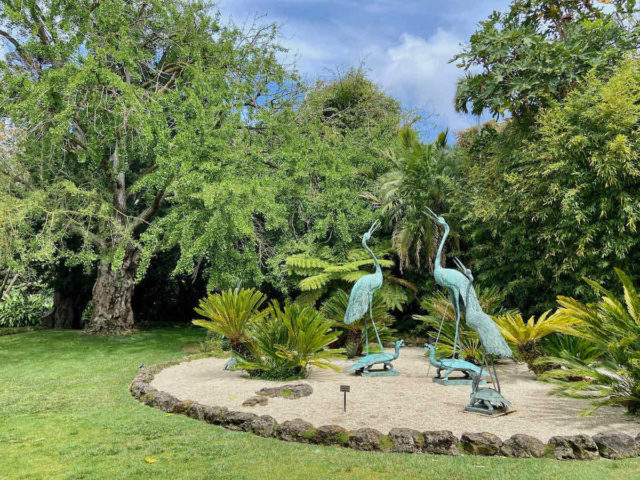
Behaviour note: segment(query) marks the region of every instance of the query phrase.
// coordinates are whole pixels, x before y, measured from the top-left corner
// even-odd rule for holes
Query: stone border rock
[[[231,411],[224,407],[203,405],[191,400],[181,400],[166,392],[160,391],[151,386],[154,376],[163,369],[183,362],[205,357],[207,355],[192,355],[182,359],[141,368],[130,386],[131,395],[141,402],[168,413],[180,414],[231,430],[248,432],[264,437],[281,439],[285,441],[344,447],[367,451],[407,453],[422,453],[446,455],[462,455],[501,456],[515,458],[554,458],[560,460],[594,460],[602,457],[615,460],[640,456],[640,433],[635,439],[624,433],[610,433],[593,435],[553,436],[546,445],[538,439],[529,435],[515,434],[504,442],[492,433],[463,433],[459,440],[451,431],[420,431],[408,428],[393,428],[386,435],[373,428],[362,428],[351,432],[338,425],[327,425],[316,427],[302,419],[289,420],[279,424],[270,416],[238,411]]]

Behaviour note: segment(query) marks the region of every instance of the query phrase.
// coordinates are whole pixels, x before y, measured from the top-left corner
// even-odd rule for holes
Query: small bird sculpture
[[[449,381],[449,374],[455,371],[461,371],[467,378],[473,372],[480,374],[481,368],[469,362],[460,359],[446,358],[438,360],[435,356],[435,347],[425,342],[425,350],[429,350],[429,358],[431,365],[437,368],[437,373],[436,371],[437,378],[440,378],[441,370],[445,371],[444,381]],[[486,371],[482,373],[483,375],[490,376],[489,372]]]
[[[355,284],[351,291],[349,300],[344,319],[344,323],[348,325],[356,321],[364,316],[365,347],[367,356],[369,352],[368,344],[369,346],[366,322],[366,314],[368,309],[370,317],[381,351],[383,351],[383,347],[373,318],[372,309],[372,302],[373,294],[383,285],[383,277],[380,265],[377,259],[367,244],[367,242],[378,227],[379,223],[376,219],[362,238],[362,245],[372,258],[375,266],[375,272],[361,277]]]
[[[402,339],[395,342],[395,353],[380,353],[367,355],[351,366],[346,370],[351,371],[355,371],[360,373],[364,376],[377,372],[370,370],[374,365],[383,364],[383,370],[389,375],[397,375],[397,372],[394,368],[391,362],[399,357],[399,350],[404,344]]]

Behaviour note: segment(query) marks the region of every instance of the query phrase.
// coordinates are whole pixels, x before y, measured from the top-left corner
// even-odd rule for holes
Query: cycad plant
[[[520,313],[507,313],[496,316],[494,320],[508,344],[515,350],[519,359],[525,362],[530,370],[537,376],[550,368],[546,365],[535,361],[545,354],[542,344],[542,340],[552,334],[572,334],[576,333],[575,327],[578,322],[574,319],[553,314],[549,311],[545,311],[537,320],[532,316],[525,322]]]
[[[453,353],[453,347],[455,335],[455,314],[448,295],[441,291],[421,299],[421,308],[427,311],[427,315],[413,315],[414,319],[422,321],[424,325],[434,330],[438,340],[437,350],[438,356],[449,358]],[[460,321],[459,340],[463,358],[469,361],[480,363],[482,356],[480,341],[476,333],[467,326],[465,322]],[[499,288],[477,289],[478,300],[484,311],[491,313],[499,309],[500,305],[504,298],[504,294]],[[462,313],[460,318],[465,319]]]
[[[330,362],[330,358],[343,358],[343,349],[328,349],[327,347],[338,338],[339,332],[332,330],[333,323],[312,307],[294,303],[286,303],[283,310],[277,301],[273,301],[268,310],[268,316],[254,324],[251,330],[251,337],[248,343],[250,356],[238,356],[237,368],[246,370],[250,375],[262,378],[282,380],[307,377],[310,366],[340,370]]]
[[[598,351],[597,358],[582,359],[553,356],[540,360],[545,362],[561,366],[543,374],[542,378],[556,383],[553,394],[577,398],[585,398],[591,400],[590,406],[582,411],[582,415],[588,415],[603,406],[615,404],[625,406],[630,413],[640,414],[640,296],[628,276],[622,270],[614,269],[624,289],[622,298],[593,281],[585,279],[599,297],[598,301],[584,304],[572,298],[560,296],[558,300],[560,306],[556,315],[578,324],[576,335],[590,342]],[[580,377],[581,381],[571,381]]]
[[[362,354],[365,339],[364,324],[364,317],[349,325],[345,325],[343,321],[349,300],[349,294],[345,291],[341,289],[337,289],[322,305],[322,311],[326,318],[334,322],[334,326],[342,331],[339,344],[343,346],[346,354],[349,359]],[[378,292],[373,294],[372,313],[379,334],[382,340],[394,340],[393,331],[389,326],[393,321],[393,317],[389,314],[387,305],[384,302]],[[369,317],[368,311],[366,315],[367,321],[367,333],[370,341],[375,341],[375,333]]]
[[[237,289],[223,291],[222,293],[211,294],[200,300],[199,305],[194,311],[206,319],[194,319],[192,323],[217,333],[227,338],[233,351],[245,356],[250,352],[247,348],[248,334],[249,327],[255,322],[265,316],[268,312],[259,310],[266,298],[262,293],[252,288],[248,289]]]

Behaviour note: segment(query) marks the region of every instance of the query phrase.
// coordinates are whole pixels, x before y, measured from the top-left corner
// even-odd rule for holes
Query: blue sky
[[[364,62],[371,79],[377,82],[385,91],[401,101],[405,107],[417,108],[425,118],[422,129],[424,138],[431,139],[441,130],[448,127],[455,131],[475,124],[477,120],[473,117],[457,114],[452,107],[456,81],[463,75],[462,70],[448,63],[475,30],[479,21],[486,19],[493,10],[506,10],[509,0],[452,0],[446,1],[418,0],[222,0],[217,4],[224,16],[240,26],[251,23],[257,16],[260,23],[278,23],[281,27],[281,43],[290,50],[288,60],[295,60],[297,68],[306,79],[330,78],[337,69],[345,70]]]

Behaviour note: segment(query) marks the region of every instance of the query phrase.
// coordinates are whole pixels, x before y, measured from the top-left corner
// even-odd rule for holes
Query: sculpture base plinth
[[[446,386],[472,385],[472,379],[466,378],[450,378],[446,379],[437,377],[432,378],[432,380],[435,383]],[[482,379],[481,384],[486,384],[486,381]]]
[[[481,407],[475,406],[471,406],[467,405],[464,410],[467,412],[477,413],[488,416],[500,416],[515,412],[514,410],[510,410],[508,407],[500,408],[495,408],[491,410]]]
[[[359,372],[361,376],[366,377],[371,377],[392,376],[398,376],[399,374],[397,370],[393,369],[378,369],[376,370],[363,370]]]

